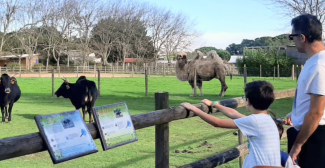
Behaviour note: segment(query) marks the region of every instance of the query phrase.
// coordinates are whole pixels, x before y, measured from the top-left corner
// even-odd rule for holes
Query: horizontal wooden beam
[[[46,145],[39,133],[30,134],[13,137],[2,139],[0,139],[0,160],[10,159],[11,158],[18,157],[48,150]],[[175,120],[184,119],[195,116],[193,112],[186,110],[183,106],[178,106],[178,107],[160,110],[155,111],[131,116],[134,126],[136,130],[156,125],[165,123],[170,122]],[[240,97],[236,97],[238,98],[234,98],[220,101],[221,104],[231,108],[237,108],[245,106],[245,101]],[[293,89],[285,91],[276,91],[275,93],[277,98],[293,97],[295,93]],[[87,125],[93,139],[98,139],[99,135],[96,123],[89,123]],[[194,105],[207,113],[211,111],[214,113],[218,111],[215,108],[209,109],[210,108],[202,103]]]
[[[241,156],[246,156],[244,155],[248,154],[249,149],[248,148],[248,144],[247,142],[243,144],[231,149],[226,151],[222,153],[217,154],[209,157],[190,164],[185,165],[179,168],[213,168],[229,162]],[[285,129],[281,138],[283,139],[283,138],[287,137],[286,130],[290,127],[285,127]]]

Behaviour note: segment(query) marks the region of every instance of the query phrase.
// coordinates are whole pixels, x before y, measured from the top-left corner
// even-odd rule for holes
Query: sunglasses
[[[296,36],[300,36],[302,34],[290,34],[289,36],[289,40],[293,40],[293,37]]]

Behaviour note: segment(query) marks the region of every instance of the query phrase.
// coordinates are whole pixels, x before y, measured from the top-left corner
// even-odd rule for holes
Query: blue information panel
[[[103,150],[106,150],[130,143],[138,140],[138,138],[131,119],[128,108],[125,102],[121,102],[123,103],[118,103],[104,106],[96,107],[94,108],[95,113],[94,117],[97,124],[100,133]]]
[[[52,160],[54,164],[66,161],[89,154],[99,152],[88,129],[78,109],[77,111],[73,111],[56,114],[40,116],[36,116],[35,120],[42,136],[46,143]]]

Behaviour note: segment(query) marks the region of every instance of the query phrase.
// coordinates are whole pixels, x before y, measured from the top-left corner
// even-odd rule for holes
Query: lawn
[[[96,101],[96,106],[99,106],[121,102],[126,102],[132,116],[133,115],[154,111],[154,93],[162,91],[169,92],[170,107],[179,106],[181,102],[199,103],[201,99],[206,98],[213,100],[219,100],[243,96],[244,79],[240,77],[234,77],[232,81],[227,78],[227,84],[229,88],[225,96],[221,98],[217,96],[221,89],[219,81],[215,80],[208,82],[204,82],[203,87],[204,97],[189,97],[192,91],[188,82],[180,82],[174,77],[149,77],[149,96],[145,98],[144,78],[101,78],[101,97]],[[95,141],[100,152],[56,165],[53,165],[49,155],[47,151],[2,161],[0,163],[0,167],[52,167],[56,166],[63,167],[123,167],[146,168],[154,167],[155,163],[155,137],[154,126],[136,131],[140,141],[103,152],[99,139]],[[226,150],[233,147],[237,146],[237,136],[233,135],[234,130],[218,129],[212,127],[204,122],[198,116],[190,119],[175,121],[170,123],[170,167],[175,167],[187,164]],[[73,106],[68,99],[51,97],[51,87],[52,83],[50,78],[18,78],[18,83],[22,91],[22,98],[14,105],[12,115],[12,124],[7,123],[2,125],[0,138],[5,138],[38,132],[33,116],[51,114],[74,110]],[[276,79],[274,82],[272,78],[248,78],[248,82],[255,80],[266,80],[271,82],[274,86],[276,90],[283,90],[295,88],[297,82],[286,78]],[[280,117],[284,116],[291,110],[293,98],[276,100],[270,109]],[[222,167],[238,167],[238,161],[234,161]],[[56,89],[61,85],[62,80],[56,77],[55,84]],[[244,108],[239,108],[238,110],[248,115]],[[75,81],[77,78],[70,78],[69,81]],[[97,82],[97,78],[88,78],[91,79]],[[213,114],[219,117],[224,117],[219,114]],[[202,145],[206,141],[208,145]],[[86,118],[88,122],[88,116]]]

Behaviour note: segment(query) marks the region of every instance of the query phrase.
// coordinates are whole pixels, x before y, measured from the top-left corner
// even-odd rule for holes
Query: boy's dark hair
[[[316,16],[308,14],[303,14],[296,17],[291,20],[291,24],[297,34],[303,34],[306,38],[309,43],[311,43],[315,41],[321,41],[322,39],[322,25],[320,21],[318,20]]]
[[[272,84],[266,81],[252,81],[254,82],[247,83],[245,89],[245,95],[246,99],[248,99],[250,103],[255,109],[260,110],[267,110],[272,103],[274,102],[275,98],[274,92],[274,88]]]

